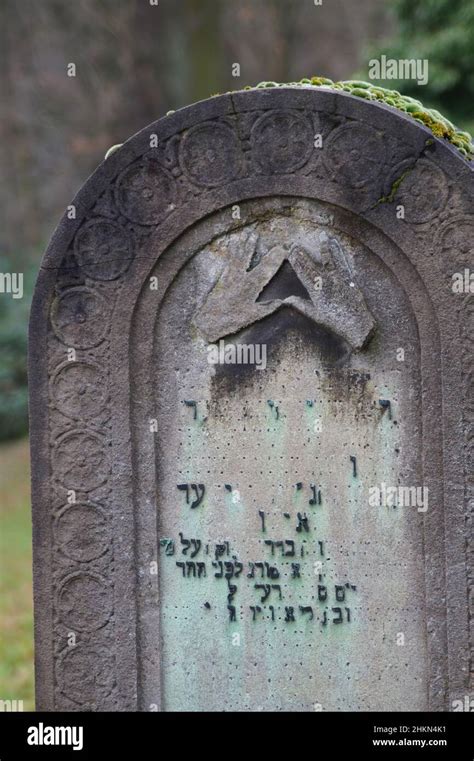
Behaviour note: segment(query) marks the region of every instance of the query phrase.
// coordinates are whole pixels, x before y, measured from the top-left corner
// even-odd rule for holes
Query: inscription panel
[[[333,217],[315,203],[274,199],[260,215],[254,204],[255,220],[202,246],[171,285],[157,321],[154,372],[158,417],[157,470],[162,696],[164,710],[312,710],[317,703],[325,710],[426,709],[427,669],[422,529],[424,507],[385,504],[384,485],[422,485],[419,400],[412,390],[419,385],[418,339],[408,300],[394,277],[375,254],[336,229]],[[337,323],[324,314],[318,276],[337,302]],[[221,314],[212,299],[225,284],[228,303],[239,302],[240,310]],[[405,362],[397,361],[397,347],[410,347]]]

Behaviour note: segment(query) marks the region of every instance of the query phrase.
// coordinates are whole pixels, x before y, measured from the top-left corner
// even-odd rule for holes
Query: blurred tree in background
[[[385,14],[377,0],[359,0],[355,9],[353,0],[331,0],[317,7],[312,0],[160,0],[156,7],[147,0],[23,0],[2,0],[0,7],[0,170],[4,181],[0,185],[0,209],[5,218],[0,226],[0,252],[16,259],[19,252],[26,252],[36,261],[66,205],[112,144],[121,142],[167,112],[215,94],[270,79],[287,82],[316,72],[335,78],[346,77],[362,64],[362,47],[386,32]],[[241,65],[241,78],[232,77],[232,63]],[[67,76],[67,65],[76,64],[76,77]]]
[[[388,58],[400,59],[411,58],[429,60],[429,79],[426,85],[420,86],[411,80],[380,82],[387,87],[392,87],[422,100],[427,106],[435,107],[459,126],[470,131],[474,131],[474,0],[424,0],[420,3],[413,0],[393,0],[391,11],[395,33],[394,37],[377,48],[375,55],[385,54]]]

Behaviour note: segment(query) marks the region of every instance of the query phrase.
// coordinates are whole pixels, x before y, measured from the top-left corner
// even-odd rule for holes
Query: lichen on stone
[[[398,91],[385,88],[359,80],[347,80],[335,82],[328,78],[316,77],[304,78],[298,82],[280,83],[270,81],[258,83],[255,87],[250,86],[244,89],[256,89],[291,86],[303,87],[317,87],[330,90],[342,91],[357,97],[387,105],[404,113],[428,127],[435,136],[448,141],[466,158],[470,160],[474,157],[474,148],[471,135],[467,132],[460,130],[437,110],[427,108],[417,99],[403,95]]]

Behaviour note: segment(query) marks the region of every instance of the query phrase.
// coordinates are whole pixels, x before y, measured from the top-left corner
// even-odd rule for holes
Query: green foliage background
[[[392,87],[407,95],[421,99],[423,103],[438,110],[463,129],[474,132],[474,0],[395,0],[391,5],[391,13],[394,19],[395,34],[385,42],[372,49],[369,56],[379,58],[382,54],[395,59],[427,59],[429,63],[429,82],[421,87],[416,82],[404,80],[379,83],[386,87]]]
[[[28,430],[27,383],[27,369],[26,364],[27,346],[28,317],[35,274],[34,268],[30,265],[27,271],[23,273],[23,299],[14,299],[11,294],[0,294],[0,441],[13,439],[25,434]],[[17,272],[18,265],[5,259],[0,259],[0,272],[5,273]]]

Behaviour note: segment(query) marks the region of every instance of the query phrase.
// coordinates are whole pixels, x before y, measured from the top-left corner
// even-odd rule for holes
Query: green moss
[[[312,77],[303,79],[296,83],[261,82],[253,88],[248,86],[244,89],[257,89],[289,86],[308,87],[319,87],[323,89],[342,91],[363,99],[381,103],[398,110],[428,127],[437,138],[443,139],[454,145],[461,154],[468,159],[474,158],[474,147],[471,134],[460,130],[445,117],[436,110],[427,108],[417,99],[402,95],[398,91],[376,86],[366,82],[357,80],[348,80],[336,82],[324,77]]]
[[[414,166],[408,168],[397,178],[393,182],[388,195],[380,198],[375,205],[376,206],[382,203],[392,203],[394,200],[398,189],[400,185],[407,175],[413,170]]]

